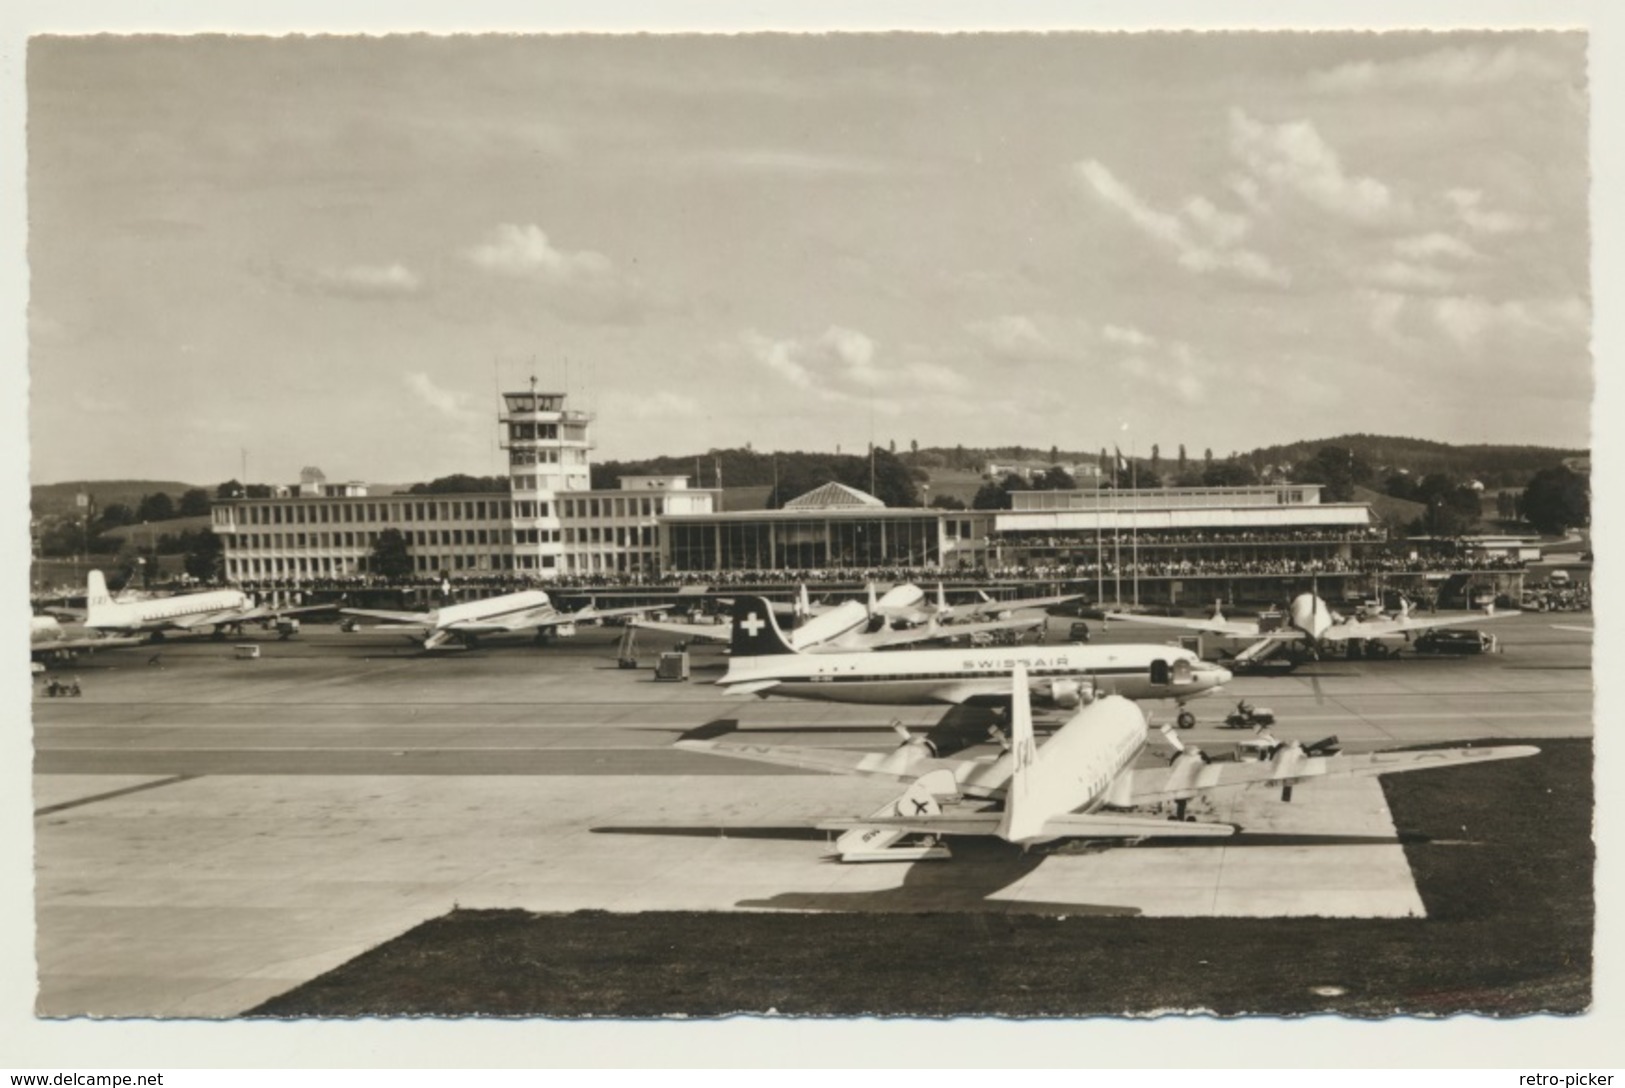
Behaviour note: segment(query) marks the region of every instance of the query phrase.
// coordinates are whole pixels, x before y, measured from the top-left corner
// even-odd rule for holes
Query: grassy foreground
[[[262,1016],[514,1016],[599,1017],[718,1016],[741,1012],[836,1016],[1090,1016],[1201,1009],[1225,1015],[1337,1012],[1355,1016],[1576,1013],[1590,1005],[1593,931],[1592,752],[1589,740],[1541,741],[1542,755],[1427,774],[1396,775],[1382,783],[1429,915],[1425,920],[1195,919],[990,914],[832,914],[684,912],[535,914],[514,910],[458,911],[428,922],[253,1010]]]

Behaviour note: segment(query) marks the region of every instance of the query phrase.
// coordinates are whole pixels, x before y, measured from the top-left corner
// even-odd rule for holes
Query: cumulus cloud
[[[1088,160],[1074,165],[1075,175],[1097,199],[1117,211],[1148,236],[1174,251],[1179,265],[1195,273],[1229,272],[1256,282],[1284,285],[1290,281],[1289,273],[1258,252],[1235,245],[1249,228],[1245,216],[1222,212],[1202,197],[1191,198],[1178,214],[1157,210],[1112,174],[1108,168],[1096,160]]]
[[[875,392],[913,389],[925,392],[963,390],[967,386],[962,374],[943,364],[923,359],[883,366],[875,342],[861,331],[834,325],[812,339],[774,339],[749,331],[741,339],[750,356],[794,386],[829,401],[859,401]],[[895,414],[898,408],[888,402],[876,408],[886,414]]]
[[[534,224],[502,224],[493,231],[486,241],[466,251],[467,259],[481,269],[506,276],[537,279],[552,283],[574,283],[606,279],[614,274],[614,265],[605,255],[587,250],[572,253],[555,247],[541,228]]]
[[[455,392],[441,388],[425,372],[413,372],[404,376],[404,382],[408,389],[425,405],[443,416],[460,422],[476,414],[472,408],[468,394]]]
[[[639,319],[650,310],[666,304],[651,295],[637,278],[621,271],[607,255],[591,250],[572,251],[558,246],[537,224],[509,224],[498,225],[481,243],[463,251],[462,258],[480,271],[521,286],[533,300],[561,317],[591,323],[629,323]]]
[[[1250,174],[1263,188],[1299,195],[1327,212],[1364,222],[1384,220],[1401,210],[1396,196],[1387,185],[1371,177],[1351,175],[1343,167],[1339,156],[1309,121],[1294,121],[1273,125],[1256,120],[1237,108],[1230,111],[1230,145],[1233,154],[1244,164]]]
[[[1562,79],[1566,73],[1552,60],[1513,45],[1505,45],[1498,48],[1482,45],[1448,47],[1397,60],[1352,62],[1314,73],[1310,78],[1310,86],[1317,91],[1337,93],[1418,87],[1433,88],[1478,88],[1519,79]]]

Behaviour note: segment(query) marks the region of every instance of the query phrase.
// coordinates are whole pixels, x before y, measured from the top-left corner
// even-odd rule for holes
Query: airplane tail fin
[[[111,621],[112,601],[103,572],[99,570],[90,570],[87,579],[86,626],[91,627],[103,625]]]
[[[1017,663],[1012,674],[1012,697],[1010,721],[1011,735],[1012,774],[1007,789],[1004,811],[997,834],[1008,841],[1017,842],[1033,839],[1041,833],[1044,822],[1043,814],[1034,812],[1030,804],[1030,773],[1036,758],[1036,750],[1026,665]]]
[[[945,591],[943,583],[940,580],[937,586],[937,610],[939,615],[946,615],[948,611],[948,607],[945,596]]]
[[[734,658],[792,654],[798,652],[786,640],[769,603],[761,597],[737,597],[733,606],[730,653]]]
[[[871,618],[876,614],[877,606],[877,598],[875,586],[874,582],[867,582],[867,613]]]
[[[809,594],[805,582],[799,584],[795,612],[798,618],[804,619],[812,614]]]

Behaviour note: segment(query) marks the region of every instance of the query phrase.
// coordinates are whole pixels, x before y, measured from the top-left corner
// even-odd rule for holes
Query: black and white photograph
[[[15,705],[21,896],[34,1024],[343,1025],[451,1020],[1078,1022],[1429,1024],[1464,1018],[1510,1041],[1534,1021],[1562,1031],[1598,1015],[1592,492],[1599,359],[1593,343],[1595,56],[1584,23],[1380,28],[906,28],[646,32],[224,32],[35,30],[22,41],[22,329],[31,683]],[[1222,1063],[1218,1055],[1144,1054],[1147,1064]]]

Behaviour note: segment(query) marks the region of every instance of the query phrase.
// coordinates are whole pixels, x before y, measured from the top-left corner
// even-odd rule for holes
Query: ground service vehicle
[[[1496,637],[1479,630],[1439,629],[1426,632],[1418,636],[1413,643],[1413,651],[1420,654],[1446,654],[1459,655],[1491,653],[1499,649]]]

